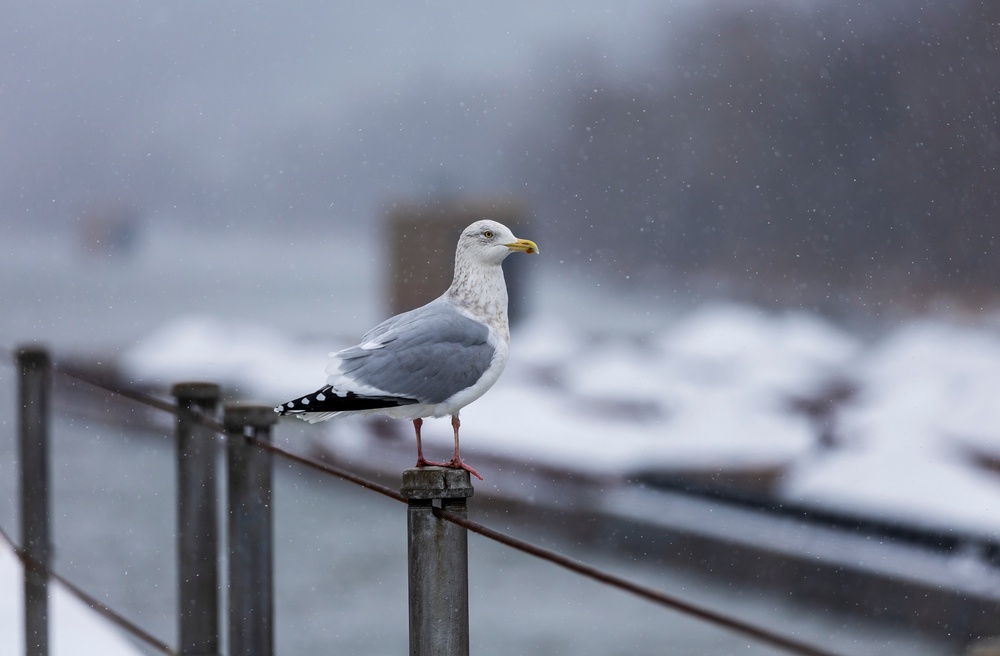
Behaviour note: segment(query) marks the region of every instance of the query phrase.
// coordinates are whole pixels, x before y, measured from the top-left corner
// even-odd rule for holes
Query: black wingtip
[[[273,409],[281,416],[318,412],[347,412],[387,408],[418,403],[416,399],[391,396],[363,396],[351,392],[341,395],[337,394],[330,386],[326,386],[317,391],[282,404]]]

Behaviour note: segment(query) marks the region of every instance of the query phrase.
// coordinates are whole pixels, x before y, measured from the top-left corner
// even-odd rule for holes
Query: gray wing
[[[417,400],[422,403],[439,403],[476,383],[490,366],[496,349],[488,343],[489,332],[486,325],[465,317],[448,303],[435,302],[387,320],[366,334],[362,344],[336,353],[329,369],[330,383],[341,389],[353,383],[359,387],[359,394],[369,393],[368,388]]]

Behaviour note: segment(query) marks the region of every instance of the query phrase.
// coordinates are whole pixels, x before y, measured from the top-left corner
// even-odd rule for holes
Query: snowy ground
[[[99,653],[103,656],[136,656],[143,653],[113,628],[111,624],[57,583],[53,581],[50,585],[50,649],[53,656],[88,656]],[[0,635],[0,654],[23,654],[23,608],[22,567],[7,542],[0,541]]]
[[[781,470],[776,493],[785,498],[862,514],[987,535],[1000,534],[1000,410],[994,400],[1000,388],[1000,331],[937,318],[915,320],[868,344],[814,315],[801,312],[772,313],[746,306],[711,305],[699,308],[646,335],[595,337],[551,315],[533,320],[514,331],[511,360],[502,379],[488,395],[463,411],[463,453],[470,461],[485,453],[582,472],[626,475],[639,470],[686,471]],[[190,316],[167,325],[121,355],[121,365],[131,379],[167,384],[184,379],[213,379],[248,396],[275,403],[321,386],[326,351],[349,344],[297,342],[269,329]],[[424,430],[434,449],[448,449],[451,431],[441,419]],[[817,419],[800,410],[804,402],[822,410],[832,446],[821,447]],[[326,424],[334,440],[360,432],[349,419]]]

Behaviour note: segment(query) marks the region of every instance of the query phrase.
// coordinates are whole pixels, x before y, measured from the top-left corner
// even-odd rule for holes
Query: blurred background
[[[617,485],[674,490],[693,485],[926,530],[932,543],[945,535],[973,536],[972,560],[918,563],[907,575],[997,608],[1000,486],[1000,304],[1000,221],[1000,4],[970,0],[850,2],[844,0],[556,1],[541,3],[111,2],[19,2],[0,11],[0,347],[47,343],[60,361],[161,391],[177,380],[208,377],[236,395],[277,403],[321,385],[326,351],[349,344],[394,310],[398,216],[510,216],[518,236],[538,241],[541,257],[507,259],[517,317],[510,366],[495,391],[463,413],[463,453],[488,479],[476,494],[536,503],[544,488],[557,506],[595,510],[591,496]],[[656,550],[623,556],[619,538],[582,535],[578,516],[523,531],[605,562],[759,619],[856,654],[957,653],[979,629],[924,617],[917,637],[909,619],[816,615],[757,589],[733,597],[731,577],[696,554],[679,560]],[[169,638],[171,602],[128,591],[120,554],[103,558],[109,535],[69,520],[110,492],[134,513],[150,519],[134,488],[157,475],[128,476],[167,457],[161,440],[137,440],[116,412],[70,393],[63,399],[65,540],[97,558],[62,565]],[[480,635],[495,653],[620,653],[613,637],[598,639],[591,611],[616,605],[556,585],[537,607],[479,594]],[[394,480],[413,448],[404,426],[343,422],[313,430],[282,424],[290,440]],[[309,526],[323,549],[291,537],[278,562],[324,564],[336,537],[314,526],[326,490],[285,473],[285,528]],[[385,627],[353,617],[331,629],[323,617],[288,612],[281,644],[295,653],[318,653],[331,642],[365,645]],[[154,571],[169,532],[133,539],[134,566],[164,590],[173,571]],[[629,612],[611,623],[634,623],[629,653],[662,653],[660,617]],[[669,627],[698,653],[748,653],[738,641],[690,627]],[[450,261],[455,239],[435,237],[409,266]],[[551,608],[561,608],[592,632],[552,634]],[[0,465],[0,489],[14,499],[13,438]],[[304,599],[326,613],[331,602],[313,581],[313,596],[291,593],[278,611]],[[13,369],[0,370],[0,395],[14,403]],[[445,421],[427,439],[436,450],[449,448]],[[380,510],[367,507],[344,521],[363,525]],[[507,557],[485,550],[478,557],[498,568]],[[776,572],[751,569],[747,577],[774,582]],[[15,520],[12,502],[0,509],[5,527]],[[169,480],[162,480],[153,496],[169,498]],[[533,570],[518,571],[540,595]]]
[[[212,227],[277,238],[306,232],[324,239],[374,227],[392,202],[485,194],[525,201],[536,216],[536,231],[551,258],[619,284],[706,288],[773,304],[799,303],[841,313],[846,306],[879,315],[887,302],[918,311],[943,293],[977,308],[995,293],[997,221],[997,13],[995,5],[975,0],[862,3],[817,0],[813,2],[636,2],[621,6],[571,2],[462,5],[298,3],[288,6],[236,3],[55,3],[14,6],[5,11],[0,138],[0,205],[8,238],[26,230],[75,235],[85,248],[140,247],[154,223]]]

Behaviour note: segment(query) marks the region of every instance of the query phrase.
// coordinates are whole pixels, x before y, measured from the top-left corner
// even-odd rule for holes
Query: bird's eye
[[[483,233],[483,236],[488,239],[491,239],[494,235],[493,231],[489,230],[485,230]]]

